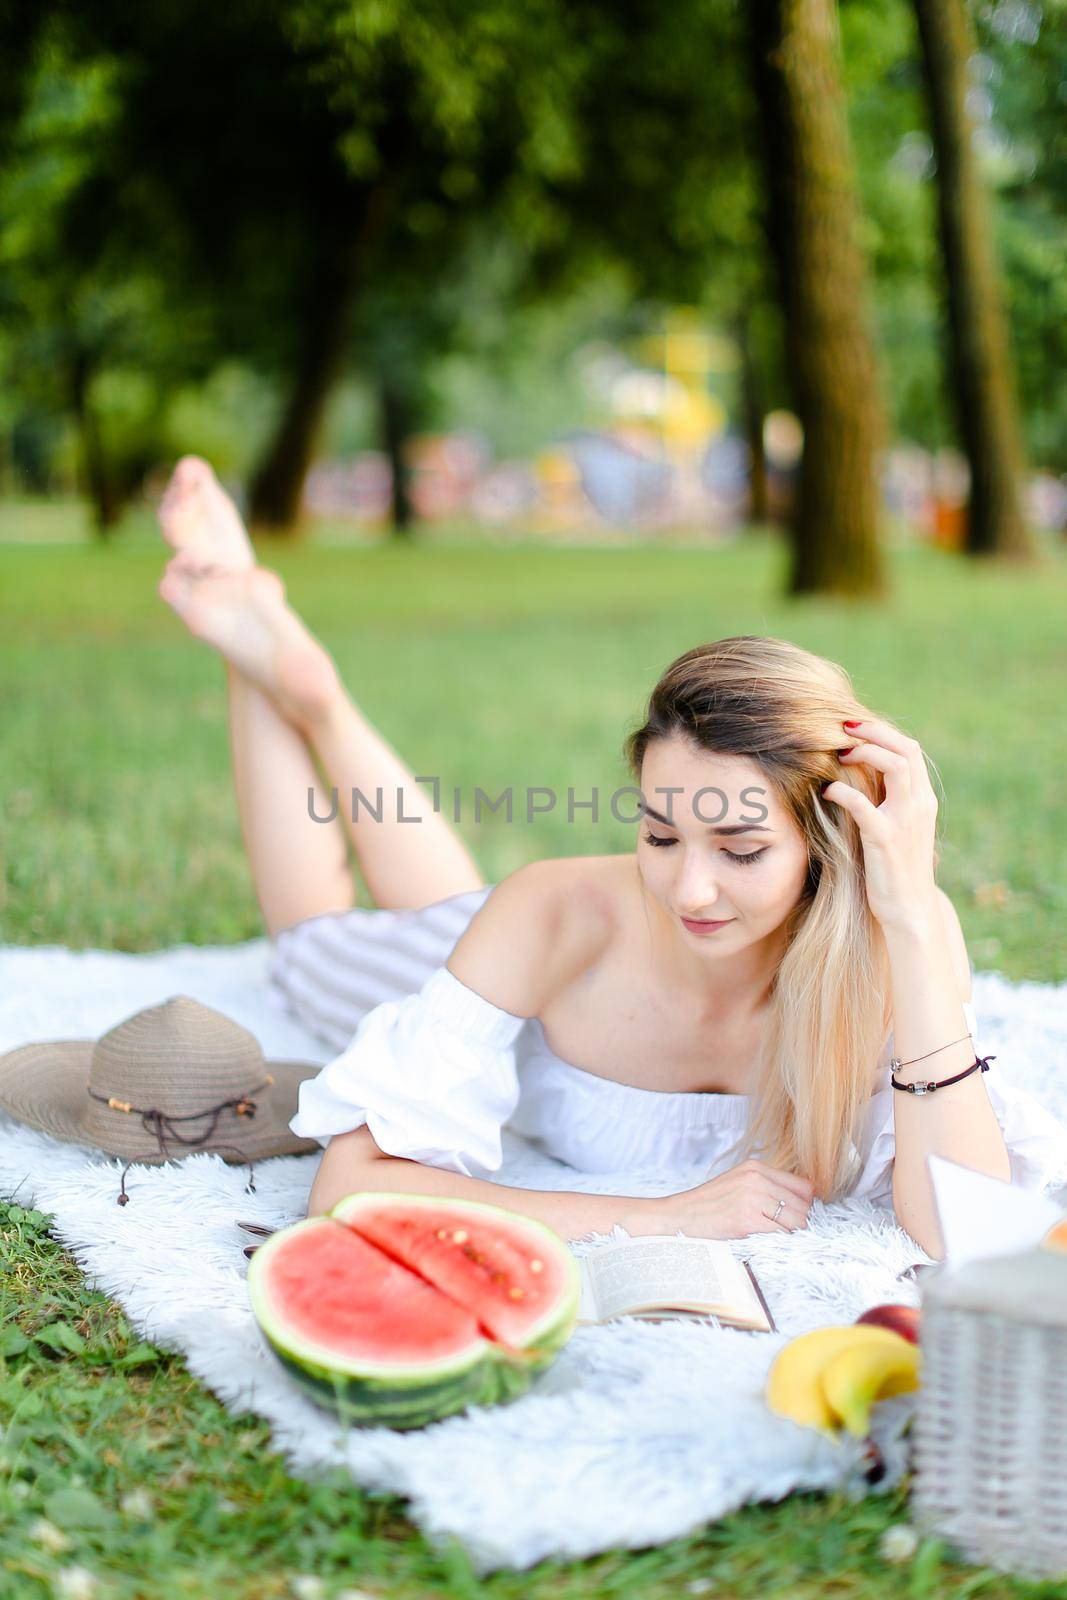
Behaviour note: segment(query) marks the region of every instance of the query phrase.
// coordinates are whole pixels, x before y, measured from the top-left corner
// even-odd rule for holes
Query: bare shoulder
[[[534,1016],[595,963],[611,944],[620,917],[620,877],[611,857],[568,857],[537,860],[516,870],[494,887],[452,950],[446,965],[456,978],[494,1004],[517,1015]]]

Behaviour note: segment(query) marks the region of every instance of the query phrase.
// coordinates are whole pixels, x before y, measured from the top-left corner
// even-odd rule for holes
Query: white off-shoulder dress
[[[290,1129],[325,1146],[332,1136],[367,1124],[380,1150],[472,1177],[489,1178],[502,1166],[502,1129],[508,1127],[551,1156],[583,1172],[675,1172],[690,1183],[718,1175],[736,1163],[735,1147],[748,1122],[750,1096],[717,1092],[658,1092],[607,1079],[562,1060],[549,1049],[540,1021],[506,1012],[462,983],[444,965],[457,940],[494,886],[490,885],[415,910],[358,909],[311,918],[279,933],[272,942],[270,980],[299,1019],[340,1053],[303,1084]],[[1001,1082],[995,1061],[983,1077],[1011,1158],[1012,1182],[1042,1189],[1067,1158],[1067,1129],[1031,1095]],[[883,1054],[884,1086],[872,1096],[860,1148],[852,1150],[856,1179],[852,1192],[892,1209],[893,1091],[889,1079],[892,1036]],[[977,1048],[978,1032],[973,1005],[963,1008]]]

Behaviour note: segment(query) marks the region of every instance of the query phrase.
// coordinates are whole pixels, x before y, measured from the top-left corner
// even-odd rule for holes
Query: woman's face
[[[769,935],[782,924],[802,894],[809,870],[805,838],[754,762],[744,757],[709,754],[678,734],[649,744],[640,774],[644,813],[638,823],[637,862],[644,885],[669,916],[683,941],[696,953],[706,949],[709,960],[718,948],[732,953]],[[687,926],[701,922],[724,922],[719,928]]]

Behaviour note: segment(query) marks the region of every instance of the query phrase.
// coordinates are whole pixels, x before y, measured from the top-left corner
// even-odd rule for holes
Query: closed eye
[[[722,854],[732,861],[745,864],[757,861],[767,852],[768,847],[762,847],[754,851],[742,855],[725,849]],[[645,841],[656,847],[660,848],[673,846],[677,841],[673,839],[657,836],[647,832],[643,836]]]

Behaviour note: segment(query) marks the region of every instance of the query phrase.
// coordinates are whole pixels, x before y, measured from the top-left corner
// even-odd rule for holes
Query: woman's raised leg
[[[319,823],[312,820],[306,796],[313,792],[315,816],[326,817],[331,810],[307,745],[300,733],[283,717],[267,694],[227,663],[230,742],[241,829],[264,922],[270,937],[302,920],[329,912],[349,910],[356,904],[356,886],[348,858],[346,835],[339,821]]]
[[[178,465],[159,512],[165,538],[177,549],[158,591],[195,635],[216,647],[227,662],[232,753],[242,829],[264,918],[271,934],[307,917],[352,906],[356,896],[345,843],[347,831],[369,893],[379,907],[416,907],[483,886],[484,880],[461,838],[425,795],[408,768],[350,700],[327,653],[288,606],[278,575],[256,566],[250,543],[235,507],[205,462],[187,457]],[[363,806],[354,817],[350,802],[354,787],[373,802],[380,787],[384,795],[380,822]],[[312,755],[317,752],[328,785],[337,789],[336,817],[333,804]]]
[[[332,786],[358,856],[361,872],[377,906],[418,907],[483,887],[485,879],[458,833],[417,783],[410,769],[363,715],[338,680],[337,689],[306,705],[299,718],[301,727]],[[357,804],[352,800],[355,789],[361,791]]]

